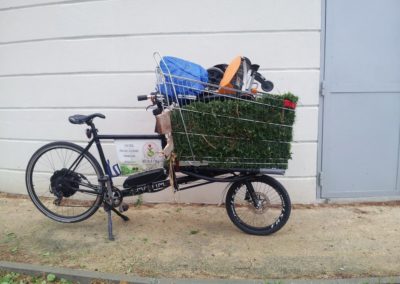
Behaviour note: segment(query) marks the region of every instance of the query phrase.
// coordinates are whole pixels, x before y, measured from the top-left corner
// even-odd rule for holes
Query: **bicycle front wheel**
[[[257,176],[250,177],[244,181],[236,182],[232,184],[228,190],[226,198],[226,206],[227,212],[231,220],[238,228],[247,233],[255,235],[268,235],[277,231],[283,227],[289,218],[291,210],[291,204],[289,196],[284,187],[275,179],[269,176]]]
[[[102,203],[104,194],[99,183],[99,178],[103,176],[103,171],[96,159],[88,152],[82,155],[84,149],[77,145],[67,142],[55,142],[46,145],[37,150],[29,161],[26,172],[26,184],[28,193],[35,206],[46,216],[58,222],[70,223],[82,221],[94,214]]]

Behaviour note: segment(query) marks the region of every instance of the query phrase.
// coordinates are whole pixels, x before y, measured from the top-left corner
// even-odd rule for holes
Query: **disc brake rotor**
[[[249,205],[255,214],[262,214],[266,212],[271,204],[270,200],[266,194],[265,193],[257,192],[256,193],[257,197],[258,201],[257,201],[259,206],[258,207],[258,208],[255,207],[252,201],[251,200]]]

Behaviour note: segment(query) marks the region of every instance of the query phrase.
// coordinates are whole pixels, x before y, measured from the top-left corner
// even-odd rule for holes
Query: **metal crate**
[[[181,165],[205,166],[210,167],[234,169],[287,169],[288,161],[291,157],[292,128],[295,117],[295,110],[285,106],[285,96],[274,95],[246,90],[227,88],[222,90],[220,86],[162,72],[160,65],[156,69],[157,85],[158,91],[162,90],[164,97],[164,107],[172,109],[171,119],[172,125],[172,135],[176,154]]]

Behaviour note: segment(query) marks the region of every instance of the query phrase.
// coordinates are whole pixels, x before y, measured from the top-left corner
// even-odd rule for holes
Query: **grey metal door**
[[[323,101],[321,162],[320,185],[322,198],[339,197],[358,197],[391,196],[400,194],[399,154],[400,128],[400,0],[325,0],[325,43],[322,90]]]

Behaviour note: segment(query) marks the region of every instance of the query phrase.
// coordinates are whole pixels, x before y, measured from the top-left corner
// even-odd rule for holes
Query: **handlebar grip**
[[[148,96],[146,95],[138,95],[137,97],[138,101],[141,101],[149,99],[148,98]]]

